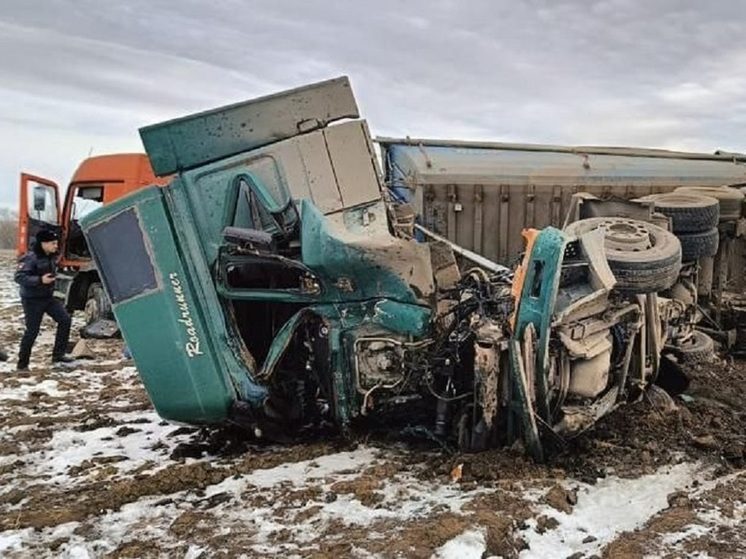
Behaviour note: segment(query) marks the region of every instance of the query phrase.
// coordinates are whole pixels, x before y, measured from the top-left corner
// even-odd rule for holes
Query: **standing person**
[[[31,251],[21,258],[14,279],[20,286],[20,294],[25,317],[25,330],[20,346],[17,370],[28,370],[32,347],[38,335],[43,315],[47,314],[58,323],[52,355],[52,363],[69,363],[75,360],[65,353],[70,333],[71,319],[61,302],[53,297],[56,268],[56,257],[58,249],[58,235],[54,231],[42,230],[36,234],[36,242]]]

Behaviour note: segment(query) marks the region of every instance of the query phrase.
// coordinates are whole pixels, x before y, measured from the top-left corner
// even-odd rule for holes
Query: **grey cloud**
[[[745,79],[740,71],[746,61],[746,48],[739,41],[744,21],[738,2],[604,0],[599,2],[534,0],[523,2],[378,1],[374,2],[269,1],[177,2],[134,0],[126,2],[5,0],[0,16],[0,50],[13,55],[0,57],[0,181],[13,181],[15,169],[38,161],[57,172],[75,165],[61,160],[95,145],[108,150],[138,149],[137,126],[340,74],[349,74],[374,134],[564,143],[643,145],[703,150],[745,150],[742,132],[746,118]],[[8,203],[8,194],[0,194],[0,204]]]

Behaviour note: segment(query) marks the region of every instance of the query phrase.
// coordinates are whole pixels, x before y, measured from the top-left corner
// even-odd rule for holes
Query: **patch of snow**
[[[191,545],[184,556],[184,559],[199,559],[203,554],[206,550],[204,548],[192,545]]]
[[[66,548],[60,556],[66,559],[91,559],[94,557],[89,551],[86,546],[82,545],[73,545]]]
[[[182,543],[169,536],[168,526],[184,511],[199,508],[202,500],[223,493],[229,493],[234,499],[213,506],[209,511],[219,517],[224,530],[251,528],[252,542],[247,552],[290,557],[332,523],[366,526],[377,520],[395,520],[408,521],[431,514],[434,509],[459,511],[462,505],[485,491],[480,489],[467,491],[455,484],[425,483],[408,471],[393,474],[379,491],[382,499],[370,507],[359,501],[354,493],[337,493],[331,503],[326,500],[335,482],[355,480],[368,467],[380,463],[384,459],[376,448],[361,447],[354,451],[331,454],[304,461],[251,472],[240,476],[231,476],[218,483],[206,487],[199,496],[190,490],[169,494],[150,495],[86,521],[88,528],[86,537],[72,534],[67,543],[60,547],[60,552],[85,551],[94,557],[112,552],[120,542],[125,540],[157,538],[162,542],[162,550]],[[443,557],[472,556],[455,554],[457,549],[470,553],[480,545],[485,548],[483,535],[466,535],[445,548]],[[296,507],[288,506],[287,498],[283,499],[289,485],[298,490],[313,489],[308,495],[315,495]],[[46,530],[41,533],[21,535],[21,549],[28,549],[34,538],[50,541]],[[266,503],[245,506],[246,496],[254,491],[267,497]],[[284,543],[275,542],[274,535],[286,530],[290,531],[290,538]],[[295,515],[304,512],[310,512],[300,521]],[[354,556],[364,557],[362,550]],[[76,461],[82,456],[74,455]]]
[[[243,478],[243,481],[261,488],[267,488],[283,482],[289,482],[295,485],[304,485],[310,480],[317,480],[327,477],[333,473],[348,470],[357,472],[372,461],[375,457],[375,449],[365,448],[359,450],[328,455],[314,460],[281,465],[272,469],[258,470]]]
[[[29,399],[30,394],[36,392],[43,393],[51,397],[60,397],[65,395],[65,392],[59,390],[59,383],[54,380],[46,380],[37,383],[26,379],[21,379],[19,386],[13,387],[7,387],[6,385],[0,393],[0,400],[17,400],[24,401]]]
[[[438,549],[433,554],[431,559],[481,559],[486,549],[486,540],[483,532],[475,529],[470,529],[449,541]]]
[[[520,554],[521,558],[563,557],[578,552],[590,554],[598,551],[614,539],[621,532],[633,530],[641,526],[654,515],[668,506],[667,495],[690,485],[701,471],[699,464],[686,463],[664,468],[653,474],[633,479],[623,479],[611,476],[601,480],[596,485],[580,484],[577,503],[570,514],[563,513],[545,504],[538,512],[558,520],[559,526],[540,535],[531,528],[520,533],[530,547]],[[596,538],[593,542],[582,543],[589,535]]]
[[[10,463],[21,458],[25,463],[22,473],[27,476],[46,478],[47,483],[62,483],[71,484],[85,481],[85,475],[69,476],[69,467],[79,466],[84,462],[108,457],[121,456],[123,460],[111,463],[120,474],[132,471],[150,461],[157,463],[155,469],[174,463],[168,457],[172,447],[180,442],[178,438],[165,436],[174,429],[172,425],[160,426],[161,419],[153,412],[117,414],[122,424],[80,432],[70,429],[62,429],[55,432],[52,438],[41,450],[21,455],[5,455],[0,460],[0,464]],[[125,436],[116,435],[117,431],[125,426],[139,430]],[[145,418],[150,422],[126,424],[127,418],[131,420]]]
[[[24,548],[24,542],[31,538],[34,532],[33,528],[29,528],[22,530],[12,530],[0,532],[0,556],[1,556],[10,551],[19,551]]]
[[[710,528],[700,525],[694,524],[690,524],[679,532],[664,534],[661,539],[661,543],[666,546],[674,546],[685,540],[698,537],[707,534],[710,530]]]

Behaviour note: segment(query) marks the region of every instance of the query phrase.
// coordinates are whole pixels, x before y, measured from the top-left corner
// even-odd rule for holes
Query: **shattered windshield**
[[[78,187],[74,197],[71,218],[74,220],[78,220],[99,208],[103,205],[103,186],[92,186],[90,187]]]

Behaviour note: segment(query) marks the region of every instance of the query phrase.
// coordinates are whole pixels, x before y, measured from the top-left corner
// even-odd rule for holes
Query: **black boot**
[[[29,369],[30,355],[30,351],[24,351],[24,348],[22,344],[19,354],[16,370],[21,371],[28,371]]]
[[[52,358],[52,364],[66,364],[73,363],[77,361],[74,357],[66,354],[60,355],[54,355]]]

